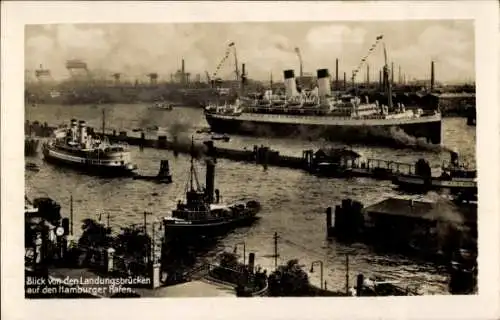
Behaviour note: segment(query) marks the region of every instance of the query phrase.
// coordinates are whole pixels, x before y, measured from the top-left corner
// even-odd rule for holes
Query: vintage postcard
[[[277,305],[290,311],[280,317],[294,319],[342,316],[359,317],[422,318],[433,316],[417,307],[419,296],[443,318],[453,318],[466,303],[484,308],[457,315],[499,316],[492,294],[498,289],[498,161],[498,111],[492,97],[498,87],[491,73],[498,57],[484,52],[497,38],[486,38],[496,26],[488,1],[474,3],[388,3],[375,6],[365,3],[145,3],[89,3],[85,10],[72,3],[42,3],[8,4],[1,15],[7,19],[2,38],[13,42],[3,50],[2,69],[2,184],[2,232],[13,236],[2,237],[2,268],[16,269],[20,308],[10,309],[6,319],[24,319],[35,313],[50,318],[54,308],[76,317],[93,318],[94,311],[65,306],[61,299],[97,298],[101,307],[129,315],[144,315],[143,298],[161,309],[164,301],[182,317],[187,308],[206,319],[250,316],[259,303],[264,319]],[[19,203],[24,190],[24,217],[14,205]],[[24,153],[19,146],[24,123]],[[121,306],[104,302],[116,297]],[[24,242],[24,269],[20,260]],[[302,16],[310,8],[315,15]],[[20,242],[14,246],[14,231]]]

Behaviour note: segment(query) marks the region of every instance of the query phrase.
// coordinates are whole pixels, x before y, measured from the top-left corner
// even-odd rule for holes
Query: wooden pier
[[[280,154],[280,152],[263,145],[259,146],[255,145],[250,149],[237,149],[218,147],[213,147],[213,141],[195,142],[194,149],[190,139],[173,137],[169,139],[166,134],[160,134],[144,131],[124,131],[108,130],[98,131],[88,127],[89,133],[103,133],[111,142],[121,142],[141,148],[153,148],[173,151],[175,156],[180,153],[189,154],[194,151],[196,156],[202,156],[207,154],[209,146],[215,157],[261,165],[265,168],[268,166],[272,166],[303,170],[315,175],[339,178],[346,177],[365,177],[392,181],[396,176],[414,174],[414,168],[412,164],[376,159],[368,159],[362,160],[360,155],[351,149],[345,148],[310,150],[304,150],[301,157]],[[40,132],[42,136],[47,136],[47,132],[57,128],[42,124],[43,130],[39,130],[40,126],[37,121],[32,123],[27,122],[25,126],[29,132]],[[33,126],[38,130],[33,130]]]

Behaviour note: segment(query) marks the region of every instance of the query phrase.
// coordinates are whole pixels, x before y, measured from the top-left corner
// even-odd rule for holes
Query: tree
[[[307,273],[299,266],[297,258],[287,262],[287,264],[279,266],[275,271],[271,273],[268,280],[269,288],[269,294],[272,296],[301,296],[306,295],[310,287],[310,285]]]
[[[149,254],[149,250],[151,246],[152,241],[150,237],[139,228],[123,228],[121,234],[118,235],[115,241],[116,253],[129,255],[141,258],[145,255]]]
[[[108,247],[112,242],[112,237],[110,236],[111,230],[110,228],[106,228],[104,225],[99,223],[92,219],[84,219],[82,226],[83,233],[79,240],[79,246],[94,247],[94,248],[101,247]]]

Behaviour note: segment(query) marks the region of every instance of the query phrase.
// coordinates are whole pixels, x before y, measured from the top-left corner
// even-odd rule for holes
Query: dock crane
[[[383,40],[383,35],[376,36],[376,40],[365,57],[361,61],[357,68],[358,69],[353,70],[352,79],[352,84],[354,88],[355,82],[355,78],[358,72],[359,72],[369,56],[377,47],[381,43],[383,47],[384,57],[383,76],[383,80],[385,84],[385,89],[388,96],[388,109],[393,109],[392,92],[391,84],[389,80],[389,73],[390,69],[388,63],[387,51],[386,48],[385,43]]]
[[[355,70],[353,70],[352,77],[352,83],[354,87],[354,84],[357,73],[361,71],[361,69],[364,65],[369,56],[374,52],[378,45],[382,42],[382,43],[384,47],[384,53],[385,51],[385,45],[383,42],[383,35],[380,35],[376,37],[376,41],[375,42],[371,47],[366,55],[363,57]],[[384,68],[388,66],[387,61],[386,61],[385,60]],[[387,60],[387,58],[385,55],[386,59]]]
[[[239,72],[237,55],[236,50],[235,44],[236,43],[233,42],[229,43],[226,49],[225,54],[218,64],[216,69],[211,78],[211,80],[212,84],[213,84],[217,77],[218,73],[226,61],[229,57],[232,51],[234,56],[235,66],[236,80],[239,80],[240,76]]]

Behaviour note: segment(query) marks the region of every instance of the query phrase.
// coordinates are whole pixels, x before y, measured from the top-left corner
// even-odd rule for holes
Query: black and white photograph
[[[264,298],[327,298],[331,300],[426,296],[477,296],[481,290],[478,278],[481,233],[477,218],[499,213],[480,211],[478,168],[486,175],[498,173],[478,164],[479,108],[476,103],[478,61],[476,22],[473,18],[345,20],[333,12],[330,19],[302,19],[202,21],[86,22],[29,23],[24,25],[23,50],[23,105],[8,106],[22,111],[24,119],[24,230],[17,230],[24,235],[24,300],[82,299],[86,298],[133,300],[126,298],[214,298],[231,297],[246,301]],[[498,152],[498,126],[490,148]],[[480,105],[483,113],[496,105]]]

